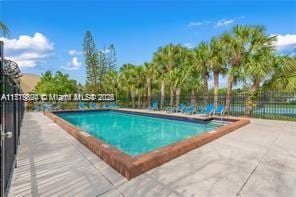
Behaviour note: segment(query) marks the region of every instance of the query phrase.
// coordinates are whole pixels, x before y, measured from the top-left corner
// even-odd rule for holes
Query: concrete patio
[[[296,197],[296,122],[274,121],[253,119],[250,124],[173,160],[149,171],[129,181],[123,177],[48,118],[39,112],[25,113],[18,156],[18,167],[15,169],[9,196],[121,196],[223,196],[227,197],[234,196],[275,196]]]

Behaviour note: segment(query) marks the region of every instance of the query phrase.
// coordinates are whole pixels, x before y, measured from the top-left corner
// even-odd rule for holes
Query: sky
[[[287,54],[296,53],[296,0],[292,1],[254,1],[239,0],[213,1],[171,1],[165,0],[157,1],[50,1],[0,1],[0,20],[10,28],[10,34],[8,38],[0,38],[5,43],[4,52],[6,57],[17,62],[23,73],[33,73],[39,75],[48,70],[53,72],[60,70],[81,83],[85,82],[86,73],[82,49],[83,40],[86,30],[91,31],[98,49],[102,50],[114,43],[117,53],[118,67],[125,63],[140,65],[146,61],[150,61],[157,48],[170,43],[181,44],[189,48],[195,47],[202,41],[208,41],[214,36],[218,36],[225,31],[229,31],[235,24],[262,25],[266,26],[266,34],[278,35],[278,41],[273,44],[280,53]],[[226,81],[222,78],[221,87],[225,86]]]

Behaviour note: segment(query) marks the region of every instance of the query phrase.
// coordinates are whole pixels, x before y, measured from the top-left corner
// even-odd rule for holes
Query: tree
[[[200,91],[205,89],[204,86],[205,81],[203,79],[204,77],[200,71],[200,67],[195,65],[197,64],[196,63],[200,61],[194,58],[196,58],[196,51],[194,50],[190,50],[186,56],[185,62],[186,61],[185,67],[186,65],[185,69],[187,72],[185,76],[183,77],[187,80],[184,81],[184,85],[190,90],[190,103],[194,105],[196,105],[196,95],[197,91]]]
[[[201,73],[202,81],[203,79],[204,97],[204,105],[207,105],[208,101],[209,92],[208,87],[208,82],[210,74],[209,60],[211,55],[210,50],[209,44],[205,42],[201,42],[198,46],[198,47],[194,49],[192,57],[192,65],[195,66],[198,72]]]
[[[127,93],[127,99],[129,94],[130,93],[132,100],[132,107],[135,108],[135,99],[136,95],[137,75],[136,66],[132,64],[124,64],[120,69],[122,82],[125,87],[125,89]]]
[[[294,93],[296,92],[296,56],[292,57],[286,56],[276,56],[275,59],[274,69],[271,78],[266,81],[265,82],[263,86],[264,89],[269,89],[273,90],[289,92]]]
[[[247,101],[247,106],[246,113],[249,117],[253,112],[254,100],[260,88],[260,84],[266,80],[266,79],[270,78],[273,71],[274,60],[273,56],[269,53],[260,53],[256,54],[255,53],[251,55],[252,56],[247,58],[244,70],[244,74],[246,78],[246,80],[252,82],[248,91],[249,95]]]
[[[218,100],[219,80],[219,74],[225,74],[227,70],[226,67],[226,58],[224,52],[224,48],[223,44],[220,39],[214,37],[214,38],[211,39],[210,46],[210,50],[209,65],[211,70],[212,70],[214,78],[214,103],[215,109],[218,105]]]
[[[117,69],[117,65],[116,50],[114,45],[112,44],[107,48],[107,52],[105,53],[106,57],[107,65],[107,71],[111,70],[115,70]]]
[[[249,65],[259,65],[260,63],[257,64],[256,61],[262,60],[264,57],[264,53],[269,53],[272,49],[271,41],[274,41],[274,37],[265,35],[265,30],[263,26],[258,26],[238,25],[233,28],[231,32],[223,34],[222,39],[224,43],[225,47],[225,51],[227,55],[229,68],[228,77],[227,91],[226,100],[226,112],[229,113],[230,109],[230,102],[232,90],[233,83],[241,78],[245,78],[244,74],[248,74],[254,67]],[[243,72],[245,65],[247,65],[249,69],[246,69],[247,72]],[[258,82],[253,81],[256,85],[256,90],[258,86]],[[253,77],[255,74],[253,71]]]
[[[1,35],[4,37],[9,36],[9,30],[7,26],[1,21],[0,22],[0,27]]]
[[[109,70],[106,74],[106,75],[104,79],[104,84],[106,88],[106,91],[111,91],[115,93],[115,98],[118,99],[118,94],[120,86],[121,86],[120,79],[118,72],[114,70]]]
[[[87,72],[86,89],[92,93],[99,93],[101,87],[100,86],[101,75],[99,67],[99,60],[98,51],[96,48],[95,43],[90,31],[87,31],[84,38],[83,49],[85,58],[86,70]]]
[[[57,93],[56,90],[56,84],[53,76],[51,71],[46,71],[46,72],[41,74],[41,76],[40,80],[37,84],[35,88],[35,91],[38,93],[43,94]]]
[[[147,104],[150,108],[151,104],[152,88],[152,84],[154,79],[155,79],[158,74],[156,65],[153,63],[149,63],[145,62],[143,68],[143,72],[146,80],[147,94]]]
[[[144,71],[144,70],[143,66],[136,66],[135,69],[135,93],[138,97],[138,108],[141,108],[141,98],[142,98],[145,91],[145,87],[146,81],[145,75],[143,75]]]
[[[155,54],[154,52],[153,62],[157,64],[159,67],[159,71],[160,69],[162,77],[161,90],[161,108],[164,107],[165,93],[165,79],[169,77],[169,73],[178,65],[180,58],[181,55],[182,57],[182,47],[183,46],[179,45],[168,44],[168,45],[159,48]],[[174,102],[174,87],[173,82],[169,80],[170,84],[170,105],[173,106]]]
[[[180,103],[182,89],[186,87],[185,84],[185,82],[191,73],[189,67],[192,65],[187,64],[187,59],[189,54],[189,50],[185,48],[178,45],[177,48],[179,51],[176,56],[174,69],[169,73],[170,79],[171,84],[173,84],[173,87],[176,92],[176,107],[178,107]],[[170,104],[173,105],[173,104],[174,103]]]
[[[35,92],[42,94],[61,94],[59,95],[66,94],[73,94],[78,92],[79,87],[76,81],[71,79],[70,79],[68,74],[63,74],[62,72],[58,71],[57,71],[54,76],[50,71],[46,71],[46,72],[41,74],[41,77],[40,82],[38,82],[35,88]]]
[[[248,26],[236,25],[232,30],[231,32],[227,32],[223,34],[221,38],[223,43],[225,46],[225,50],[227,58],[227,63],[229,66],[227,85],[226,104],[225,110],[227,114],[230,110],[230,102],[232,93],[232,89],[233,83],[237,81],[240,76],[241,72],[241,70],[245,57],[245,55],[251,43],[250,42],[251,35],[252,31],[252,27]]]

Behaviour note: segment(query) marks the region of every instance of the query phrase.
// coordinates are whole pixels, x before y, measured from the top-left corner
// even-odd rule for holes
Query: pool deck
[[[39,112],[25,113],[18,156],[18,167],[15,169],[9,196],[116,196],[209,196],[286,196],[296,197],[296,122],[277,121],[252,119],[250,124],[198,148],[128,181],[116,171],[90,151],[46,116]]]

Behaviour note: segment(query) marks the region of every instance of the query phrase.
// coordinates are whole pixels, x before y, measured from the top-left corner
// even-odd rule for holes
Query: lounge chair
[[[194,105],[190,104],[190,106],[185,108],[183,111],[183,113],[188,114],[193,114],[196,110]]]
[[[113,109],[117,108],[118,107],[116,103],[114,102],[112,102],[110,107]]]
[[[108,103],[104,103],[102,107],[104,109],[110,109],[111,107],[112,106]]]
[[[179,112],[184,113],[182,112],[186,109],[186,105],[184,103],[180,103],[178,107],[177,108],[175,107],[167,107],[166,110],[167,113],[174,112]]]
[[[52,104],[48,104],[44,103],[43,105],[42,103],[42,111],[52,111]]]
[[[153,102],[151,108],[151,110],[158,110],[158,103],[157,102]]]
[[[203,114],[201,115],[212,115],[214,111],[214,105],[212,104],[210,104],[206,106]]]
[[[166,107],[165,111],[168,113],[171,113],[176,111],[176,108],[174,107],[168,106],[170,107]]]
[[[79,108],[80,110],[84,110],[86,106],[85,107],[85,102],[80,102],[79,104]]]
[[[205,107],[203,106],[198,106],[196,112],[197,113],[203,113],[205,111]]]
[[[97,107],[96,103],[92,102],[91,102],[89,106],[90,106],[90,109],[97,109]]]
[[[214,114],[217,114],[223,116],[225,111],[225,109],[224,105],[218,105],[216,109],[214,110]]]
[[[33,110],[36,111],[34,112],[40,111],[40,107],[39,104],[34,104]]]
[[[62,105],[59,103],[57,104],[52,107],[53,110],[58,111],[58,110],[62,110]]]
[[[186,105],[184,103],[180,103],[177,109],[176,108],[176,112],[182,112],[186,109]]]

